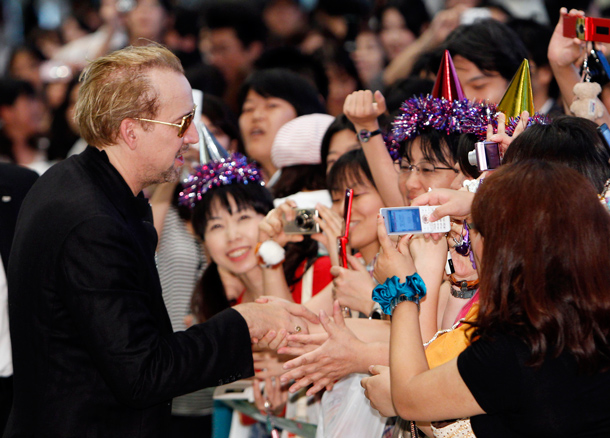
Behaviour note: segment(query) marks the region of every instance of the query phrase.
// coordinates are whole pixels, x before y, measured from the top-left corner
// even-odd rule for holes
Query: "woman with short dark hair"
[[[299,116],[316,113],[326,113],[325,109],[317,90],[308,80],[296,73],[285,69],[274,68],[255,72],[243,84],[238,97],[238,102],[241,112],[239,119],[239,126],[247,157],[256,160],[263,169],[266,182],[272,177],[277,170],[271,160],[271,147],[279,128],[289,121]]]

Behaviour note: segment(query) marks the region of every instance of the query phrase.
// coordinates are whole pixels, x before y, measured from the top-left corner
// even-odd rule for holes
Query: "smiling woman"
[[[255,251],[258,240],[258,224],[273,207],[271,194],[262,184],[258,168],[246,162],[246,158],[235,155],[225,161],[209,163],[205,166],[201,166],[189,179],[180,195],[182,204],[192,207],[192,220],[194,231],[202,240],[211,262],[193,293],[192,310],[197,320],[203,322],[230,305],[231,301],[243,302],[253,301],[263,293],[262,274]],[[233,293],[226,279],[237,279],[237,297]],[[223,180],[217,176],[222,174]]]
[[[235,195],[231,193],[217,194],[207,212],[208,216],[202,233],[206,250],[212,259],[220,266],[238,277],[247,273],[257,266],[257,258],[254,252],[258,239],[258,224],[264,216],[263,212],[259,212],[251,205],[245,204],[244,200],[240,199],[241,205],[238,205],[235,198],[237,191]],[[199,223],[198,228],[203,224]]]
[[[379,250],[379,243],[377,237],[376,219],[380,208],[385,207],[378,192],[362,149],[356,149],[348,152],[339,158],[330,170],[328,177],[328,185],[333,201],[333,210],[343,217],[343,204],[346,188],[354,189],[350,226],[350,246],[361,254],[366,264],[371,264]]]
[[[401,158],[399,164],[399,188],[406,203],[410,203],[414,198],[426,192],[431,188],[449,188],[459,172],[456,162],[457,146],[460,134],[454,133],[448,134],[434,130],[430,130],[413,139],[407,139],[401,146]]]

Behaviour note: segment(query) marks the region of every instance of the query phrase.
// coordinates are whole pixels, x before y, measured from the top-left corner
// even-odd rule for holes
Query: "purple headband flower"
[[[534,124],[546,125],[552,123],[549,117],[545,115],[536,112],[535,114],[530,116],[528,123],[526,128]],[[506,133],[510,136],[512,136],[516,127],[517,127],[520,117],[510,117],[506,124]],[[497,131],[497,122],[493,123],[494,131]]]
[[[436,130],[450,134],[454,133],[461,134],[467,133],[476,135],[480,141],[485,140],[487,132],[487,125],[491,124],[497,132],[497,105],[484,102],[472,102],[467,99],[457,100],[448,100],[444,98],[438,98],[428,95],[408,99],[402,104],[400,113],[392,123],[393,128],[386,138],[386,144],[392,157],[398,156],[399,143],[406,139],[412,139],[420,135],[427,130]],[[530,119],[527,125],[536,124],[548,124],[546,117],[536,113]],[[519,120],[518,117],[509,119],[506,124],[506,133],[511,136]]]
[[[393,133],[396,140],[401,141],[407,138],[411,139],[416,137],[426,130],[431,129],[448,133],[473,133],[486,132],[486,127],[494,118],[497,111],[495,105],[470,101],[466,99],[458,100],[448,100],[427,95],[408,99],[401,105],[401,112],[393,122]]]
[[[243,184],[251,184],[265,185],[260,170],[255,163],[248,163],[247,158],[239,153],[235,153],[224,159],[212,161],[206,164],[200,165],[195,168],[195,172],[190,175],[183,183],[183,190],[179,195],[179,201],[180,205],[192,208],[200,201],[208,190],[225,185],[238,183]]]

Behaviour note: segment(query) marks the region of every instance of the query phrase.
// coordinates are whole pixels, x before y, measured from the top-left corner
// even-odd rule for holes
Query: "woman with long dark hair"
[[[192,206],[192,223],[195,234],[201,238],[209,260],[209,264],[193,294],[192,309],[196,319],[200,322],[207,320],[233,303],[251,302],[263,294],[262,273],[256,253],[256,245],[258,241],[258,224],[273,207],[271,194],[263,185],[258,169],[254,166],[246,163],[246,158],[233,156],[223,161],[209,163],[196,169],[195,173],[190,177],[181,196],[181,204]],[[237,294],[230,293],[236,283]],[[237,279],[237,282],[228,283],[227,279]]]
[[[390,287],[378,298],[392,315],[390,369],[392,403],[400,417],[424,421],[471,417],[472,430],[477,437],[532,436],[607,436],[610,432],[610,342],[610,288],[607,279],[610,274],[610,216],[599,200],[595,189],[585,177],[561,164],[530,160],[501,167],[485,180],[475,195],[470,223],[472,244],[478,263],[480,279],[480,306],[477,319],[473,322],[472,345],[455,359],[430,371],[421,345],[415,289]],[[373,391],[376,376],[362,381],[365,388]],[[391,245],[387,239],[381,239],[384,250]]]

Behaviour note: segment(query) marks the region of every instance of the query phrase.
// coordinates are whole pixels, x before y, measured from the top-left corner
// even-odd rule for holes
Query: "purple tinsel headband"
[[[247,184],[255,184],[264,185],[263,179],[259,168],[253,163],[248,163],[247,158],[241,154],[235,153],[224,159],[213,161],[196,167],[194,172],[183,182],[183,190],[179,195],[179,204],[191,208],[202,199],[204,194],[209,190],[213,188],[236,183]]]
[[[400,113],[393,122],[393,136],[399,142],[407,138],[411,139],[416,137],[426,130],[444,131],[448,134],[455,133],[472,133],[485,132],[488,124],[493,120],[496,112],[495,105],[473,102],[466,99],[458,100],[447,100],[443,98],[437,98],[427,95],[428,96],[410,98],[402,104]]]
[[[448,135],[454,133],[461,134],[469,133],[476,135],[480,141],[485,140],[487,132],[487,125],[491,124],[497,133],[497,105],[483,102],[472,102],[466,99],[452,101],[427,95],[408,99],[401,105],[401,112],[393,122],[393,128],[386,138],[386,144],[393,159],[398,159],[399,143],[406,139],[412,139],[420,135],[427,130],[445,131]],[[545,116],[535,113],[528,122],[528,127],[532,124],[547,124],[548,120]],[[517,116],[506,121],[506,133],[511,136],[519,120]]]

